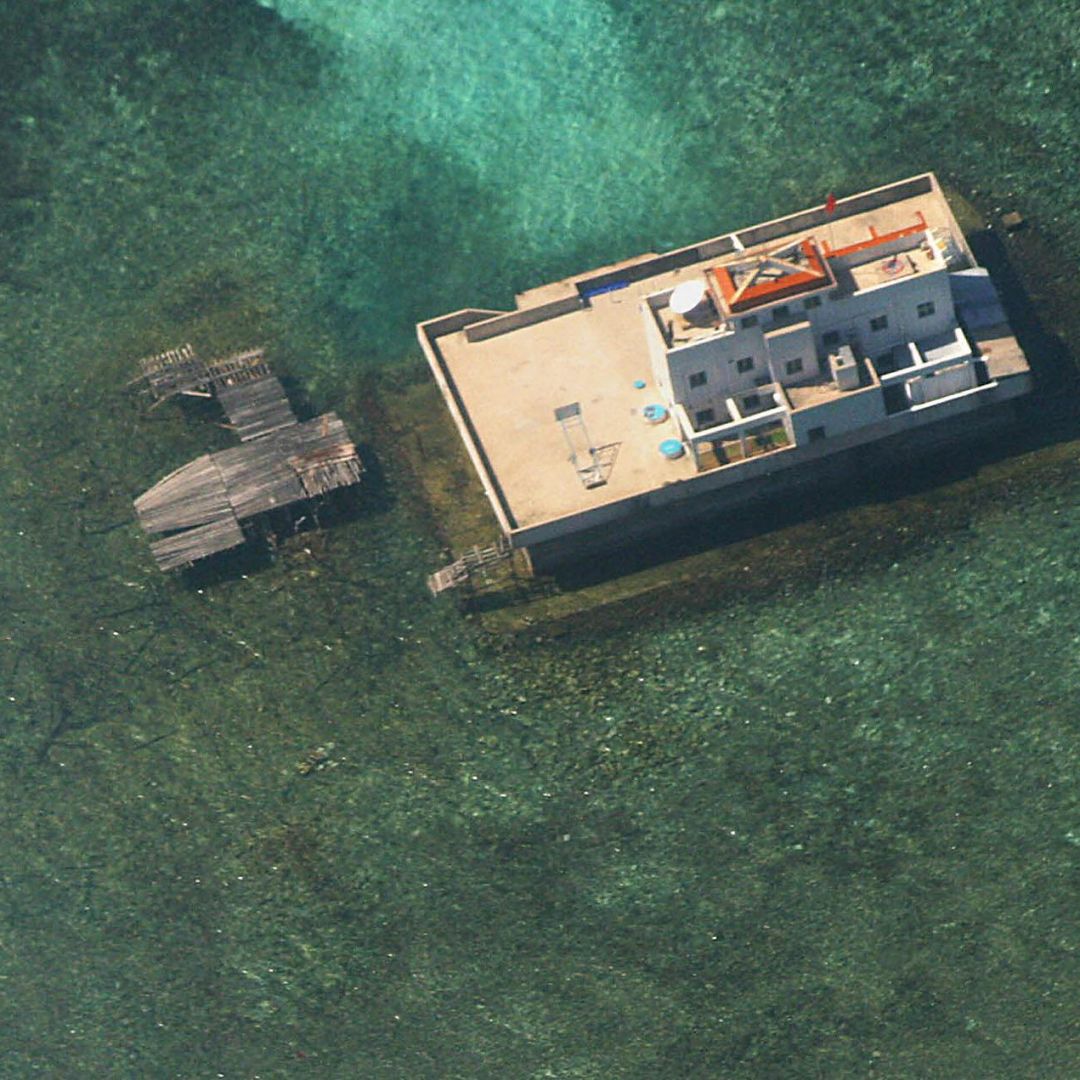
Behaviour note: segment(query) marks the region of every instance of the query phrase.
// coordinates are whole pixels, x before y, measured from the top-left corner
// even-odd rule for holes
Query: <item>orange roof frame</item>
[[[779,250],[788,251],[797,246],[805,260],[805,265],[789,262],[777,255],[761,255],[757,265],[741,285],[737,285],[727,266],[714,267],[712,271],[724,304],[730,312],[740,312],[835,283],[832,275],[814,240],[809,238]],[[762,271],[770,265],[786,271],[782,277],[763,281],[757,280]]]
[[[873,226],[869,226],[870,238],[832,251],[828,242],[824,243],[825,254],[827,258],[847,256],[899,239],[926,231],[928,226],[922,211],[917,211],[918,224],[902,228],[885,234],[879,235]]]

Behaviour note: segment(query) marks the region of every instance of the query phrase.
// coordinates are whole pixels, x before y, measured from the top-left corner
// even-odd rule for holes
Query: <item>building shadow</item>
[[[816,482],[812,476],[782,498],[771,498],[695,519],[556,569],[551,576],[561,591],[578,590],[842,512],[918,496],[971,477],[985,467],[1039,449],[1080,438],[1080,368],[1064,337],[1048,329],[1010,257],[1009,245],[1040,241],[1029,234],[1006,238],[988,228],[968,237],[977,262],[990,272],[1014,332],[1030,364],[1034,381],[1034,393],[998,407],[998,415],[972,414],[975,432],[898,455],[888,444],[871,444],[848,451],[850,470],[845,480]],[[1072,279],[1055,274],[1058,291],[1051,297],[1057,308],[1076,313],[1076,334],[1080,336],[1080,296],[1066,295],[1061,282]],[[872,517],[865,519],[870,533],[876,530]]]

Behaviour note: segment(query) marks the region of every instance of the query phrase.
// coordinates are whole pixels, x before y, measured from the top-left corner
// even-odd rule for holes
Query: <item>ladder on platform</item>
[[[605,481],[602,463],[598,452],[589,436],[581,411],[580,403],[575,402],[555,409],[555,419],[559,423],[570,452],[570,460],[585,487],[590,488],[602,485]]]

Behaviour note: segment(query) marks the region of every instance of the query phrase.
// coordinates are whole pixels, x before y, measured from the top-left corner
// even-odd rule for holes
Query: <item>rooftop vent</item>
[[[844,345],[834,354],[830,354],[829,359],[830,370],[833,378],[839,390],[844,391],[858,389],[860,382],[859,368],[850,345]]]

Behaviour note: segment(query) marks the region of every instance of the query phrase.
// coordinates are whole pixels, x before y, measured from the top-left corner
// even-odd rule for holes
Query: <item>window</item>
[[[808,441],[811,443],[823,440],[826,435],[826,430],[824,426],[819,426],[808,429]]]
[[[703,371],[699,372],[693,373],[689,375],[689,388],[694,389],[703,386],[707,383],[707,373]]]
[[[702,429],[713,425],[715,421],[715,410],[711,408],[696,411],[694,417],[694,425],[696,429]]]
[[[780,321],[789,317],[789,309],[787,305],[780,305],[773,309],[772,314],[774,321]]]
[[[935,313],[935,303],[932,301],[928,301],[917,304],[917,314],[919,318],[923,318],[931,316]]]
[[[751,328],[758,325],[758,315],[750,315],[745,317],[741,321],[741,326],[745,329]]]
[[[766,375],[756,376],[754,380],[754,385],[757,387],[761,387],[767,385],[771,381],[770,376]]]
[[[807,298],[803,301],[803,305],[806,310],[810,310],[821,306],[821,296],[812,296]]]
[[[874,332],[879,332],[885,330],[888,326],[888,316],[883,314],[870,318],[870,330]]]
[[[786,361],[785,367],[787,375],[793,375],[803,371],[803,361],[801,357]]]
[[[761,403],[760,395],[753,393],[745,396],[742,400],[742,405],[745,409],[750,410],[758,408]]]
[[[822,340],[823,346],[827,348],[839,344],[840,340],[840,331],[832,330],[824,333]]]
[[[736,364],[736,368],[739,373],[744,373],[753,369],[754,366],[753,357],[745,357],[737,360]]]

